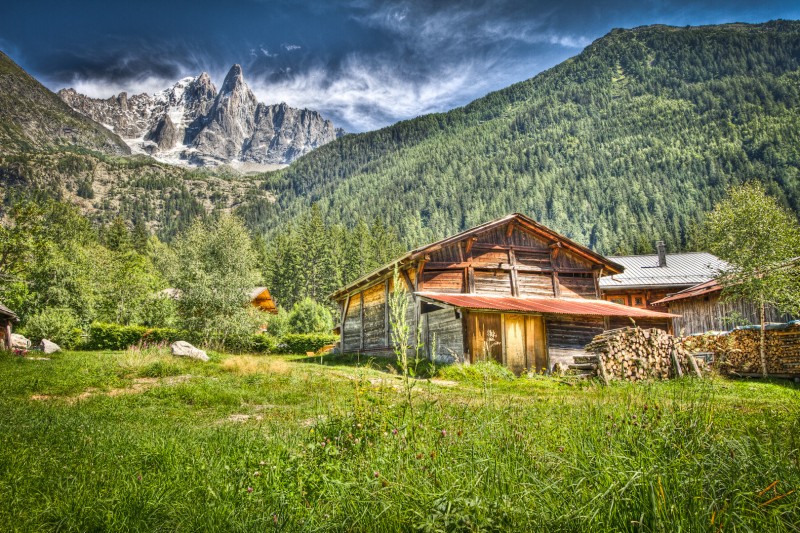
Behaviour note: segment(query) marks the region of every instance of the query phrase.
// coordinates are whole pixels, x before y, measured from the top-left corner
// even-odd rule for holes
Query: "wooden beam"
[[[514,229],[515,226],[513,221],[507,225],[505,236],[508,239],[512,236]]]
[[[363,351],[365,342],[364,333],[364,295],[363,290],[360,294],[360,351]]]
[[[509,258],[511,265],[511,271],[510,269],[511,277],[511,288],[512,296],[516,297],[519,296],[519,289],[518,280],[516,259],[515,252],[512,248],[509,252]]]
[[[468,293],[475,293],[475,283],[474,268],[470,266],[467,269],[467,277]]]
[[[418,262],[418,266],[416,274],[416,279],[415,290],[419,291],[423,285],[423,274],[426,264],[428,261],[423,259]]]
[[[391,347],[390,313],[390,309],[389,302],[390,291],[389,287],[390,283],[389,279],[385,279],[384,296],[384,315],[385,343],[386,347]]]
[[[402,275],[407,287],[408,291],[411,293],[413,301],[416,302],[418,297],[415,294],[415,288],[408,273],[407,269],[402,270]]]
[[[472,249],[478,238],[474,237],[470,237],[472,238],[467,239],[466,243],[465,250],[467,254],[470,254]]]
[[[351,299],[349,295],[345,299],[343,306],[340,327],[342,353],[345,351],[345,326],[346,322],[347,314],[349,310],[350,301]]]
[[[553,286],[554,295],[556,298],[560,297],[560,290],[559,283],[558,272],[553,272],[552,274]]]

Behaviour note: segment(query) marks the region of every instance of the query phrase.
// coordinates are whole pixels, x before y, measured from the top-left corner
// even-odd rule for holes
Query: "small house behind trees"
[[[12,323],[20,321],[19,320],[18,316],[12,311],[1,303],[0,304],[0,349],[12,350],[11,334],[12,332]]]
[[[518,373],[526,370],[546,371],[558,362],[569,364],[596,335],[607,329],[630,325],[632,319],[642,326],[669,329],[673,315],[616,304],[602,299],[599,282],[603,276],[623,273],[624,267],[521,214],[512,214],[426,246],[410,251],[393,262],[336,291],[332,296],[340,308],[341,351],[380,355],[392,353],[389,296],[395,290],[394,273],[397,268],[399,288],[407,293],[406,321],[412,332],[409,344],[414,347],[417,331],[424,357],[470,363],[492,358]]]

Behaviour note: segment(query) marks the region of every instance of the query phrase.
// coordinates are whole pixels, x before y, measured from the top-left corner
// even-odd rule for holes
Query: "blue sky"
[[[382,127],[406,118],[460,106],[491,91],[528,78],[580,52],[582,48],[614,28],[626,28],[648,24],[696,25],[729,22],[761,22],[773,19],[800,19],[800,2],[735,0],[698,2],[617,0],[603,3],[583,0],[537,1],[496,0],[400,1],[352,0],[342,1],[194,0],[190,2],[141,0],[135,2],[31,0],[5,3],[0,18],[0,48],[52,90],[70,86],[92,96],[105,97],[121,92],[155,92],[186,76],[209,72],[218,88],[231,64],[242,64],[246,80],[261,101],[316,109],[349,131],[362,131]]]

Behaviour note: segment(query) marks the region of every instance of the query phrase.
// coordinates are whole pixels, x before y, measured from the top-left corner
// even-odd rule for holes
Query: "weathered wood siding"
[[[464,347],[463,324],[462,318],[456,318],[456,313],[454,309],[449,308],[431,312],[424,315],[425,338],[427,347],[426,352],[427,356],[439,362],[464,362]],[[432,348],[435,335],[435,354]]]
[[[548,346],[550,370],[556,363],[569,364],[573,363],[574,356],[587,355],[584,348],[596,335],[604,331],[604,319],[600,317],[559,315],[561,316],[549,316],[545,318],[545,323]]]
[[[481,271],[477,270],[474,272],[475,288],[475,292],[479,294],[492,294],[506,296],[511,296],[512,292],[511,277],[510,272],[499,270],[493,270]]]
[[[635,325],[641,328],[648,329],[654,328],[669,332],[671,327],[672,320],[668,318],[661,319],[659,318],[636,318],[632,320],[628,317],[611,317],[610,322],[610,329],[615,329],[625,327],[630,327]]]
[[[743,317],[748,324],[760,324],[759,309],[757,304],[739,299],[728,301],[722,301],[719,294],[713,294],[702,297],[675,301],[669,303],[669,312],[683,316],[674,320],[675,335],[688,335],[713,331],[727,331],[742,323],[732,324],[729,319],[737,315]],[[793,318],[788,315],[783,315],[769,305],[766,309],[766,322],[787,322]]]
[[[387,347],[386,337],[385,320],[385,284],[381,282],[369,288],[364,291],[364,349]]]
[[[594,276],[590,274],[577,274],[563,273],[559,275],[559,288],[560,296],[566,298],[591,299],[597,299]]]
[[[444,293],[460,293],[464,292],[464,274],[462,270],[429,270],[423,271],[422,280],[421,291]]]
[[[490,358],[500,363],[503,361],[502,350],[502,328],[501,315],[498,313],[481,313],[469,312],[467,319],[467,344],[469,348],[470,362],[474,363],[480,361]]]
[[[524,297],[554,297],[553,277],[551,273],[528,272],[519,272],[518,276],[519,296]]]
[[[342,352],[354,351],[358,351],[360,347],[361,329],[361,315],[360,298],[359,294],[355,294],[350,298],[350,302],[343,326],[342,337]]]

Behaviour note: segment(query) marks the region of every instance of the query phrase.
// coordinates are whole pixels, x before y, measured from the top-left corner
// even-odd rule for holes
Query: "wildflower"
[[[142,480],[142,475],[140,474],[137,475],[137,480],[140,481]]]
[[[373,474],[374,477],[377,478],[381,475],[379,473],[378,471],[374,471]]]
[[[277,515],[273,514],[273,520],[274,524],[277,524],[278,523],[278,519]]]
[[[563,453],[565,448],[562,446],[561,445],[558,449],[559,452],[562,453]]]
[[[255,471],[253,474],[254,477],[259,477],[261,474],[261,472],[259,471]]]
[[[253,491],[253,488],[249,486],[247,488],[247,492],[250,493],[254,492]]]
[[[259,465],[262,466],[266,465],[266,462],[265,461],[261,461],[260,460]]]
[[[441,437],[446,437],[447,435],[447,431],[444,429],[442,429],[441,432]]]
[[[396,428],[393,428],[392,430],[392,434],[395,435],[397,435],[398,431]]]

